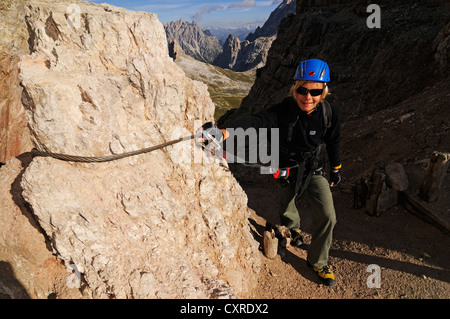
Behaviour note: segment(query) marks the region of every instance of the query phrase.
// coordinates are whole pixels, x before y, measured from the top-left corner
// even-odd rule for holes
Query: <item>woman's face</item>
[[[312,112],[320,101],[321,99],[321,95],[313,96],[312,96],[309,91],[306,95],[299,94],[297,89],[297,91],[295,94],[295,98],[297,102],[297,103],[301,109],[302,110],[308,113]],[[306,90],[323,89],[325,85],[321,82],[306,81],[300,88],[302,91],[301,87],[308,89]]]

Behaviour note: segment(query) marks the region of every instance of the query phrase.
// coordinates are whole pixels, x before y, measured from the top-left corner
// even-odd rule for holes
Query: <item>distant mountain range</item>
[[[165,25],[166,32],[169,43],[176,42],[183,50],[188,55],[202,62],[209,63],[222,68],[227,68],[237,72],[241,72],[261,67],[265,64],[268,50],[276,37],[278,24],[287,14],[295,14],[295,0],[284,0],[270,15],[268,19],[263,26],[253,29],[251,25],[244,26],[240,28],[212,28],[204,31],[197,23],[180,20],[170,22]],[[224,37],[227,32],[228,36]],[[226,38],[225,42],[221,41]]]
[[[210,33],[218,38],[220,42],[224,43],[230,34],[236,37],[242,41],[245,40],[248,35],[256,30],[259,26],[260,25],[254,24],[247,24],[249,25],[245,25],[236,27],[204,27],[205,32],[209,31]]]

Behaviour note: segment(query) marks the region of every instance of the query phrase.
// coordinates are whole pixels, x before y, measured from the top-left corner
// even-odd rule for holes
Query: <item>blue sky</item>
[[[160,21],[165,24],[170,21],[182,19],[190,22],[194,20],[202,27],[208,27],[215,26],[220,27],[239,26],[247,24],[257,24],[262,26],[269,16],[272,11],[283,1],[279,0],[223,0],[219,1],[209,0],[109,0],[88,0],[89,2],[100,3],[107,3],[116,6],[136,11],[144,11],[156,13]]]

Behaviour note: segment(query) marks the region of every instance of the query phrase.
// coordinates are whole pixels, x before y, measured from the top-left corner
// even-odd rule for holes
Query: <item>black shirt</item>
[[[273,106],[266,110],[253,114],[244,116],[227,125],[227,128],[236,128],[240,127],[245,130],[251,127],[256,129],[263,128],[279,128],[280,139],[279,141],[281,158],[287,153],[291,155],[306,152],[314,152],[323,141],[326,145],[326,149],[329,159],[331,167],[338,167],[340,164],[340,151],[339,147],[341,136],[341,115],[339,109],[331,105],[332,114],[331,119],[331,125],[324,134],[325,129],[324,124],[324,115],[322,109],[322,103],[319,103],[314,111],[309,114],[301,110],[297,103],[293,97],[288,97],[281,102]]]

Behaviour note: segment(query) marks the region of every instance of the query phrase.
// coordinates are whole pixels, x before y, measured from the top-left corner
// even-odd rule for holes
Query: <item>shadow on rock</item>
[[[4,261],[0,261],[0,299],[31,299],[24,287],[15,277],[14,271],[9,263]]]

